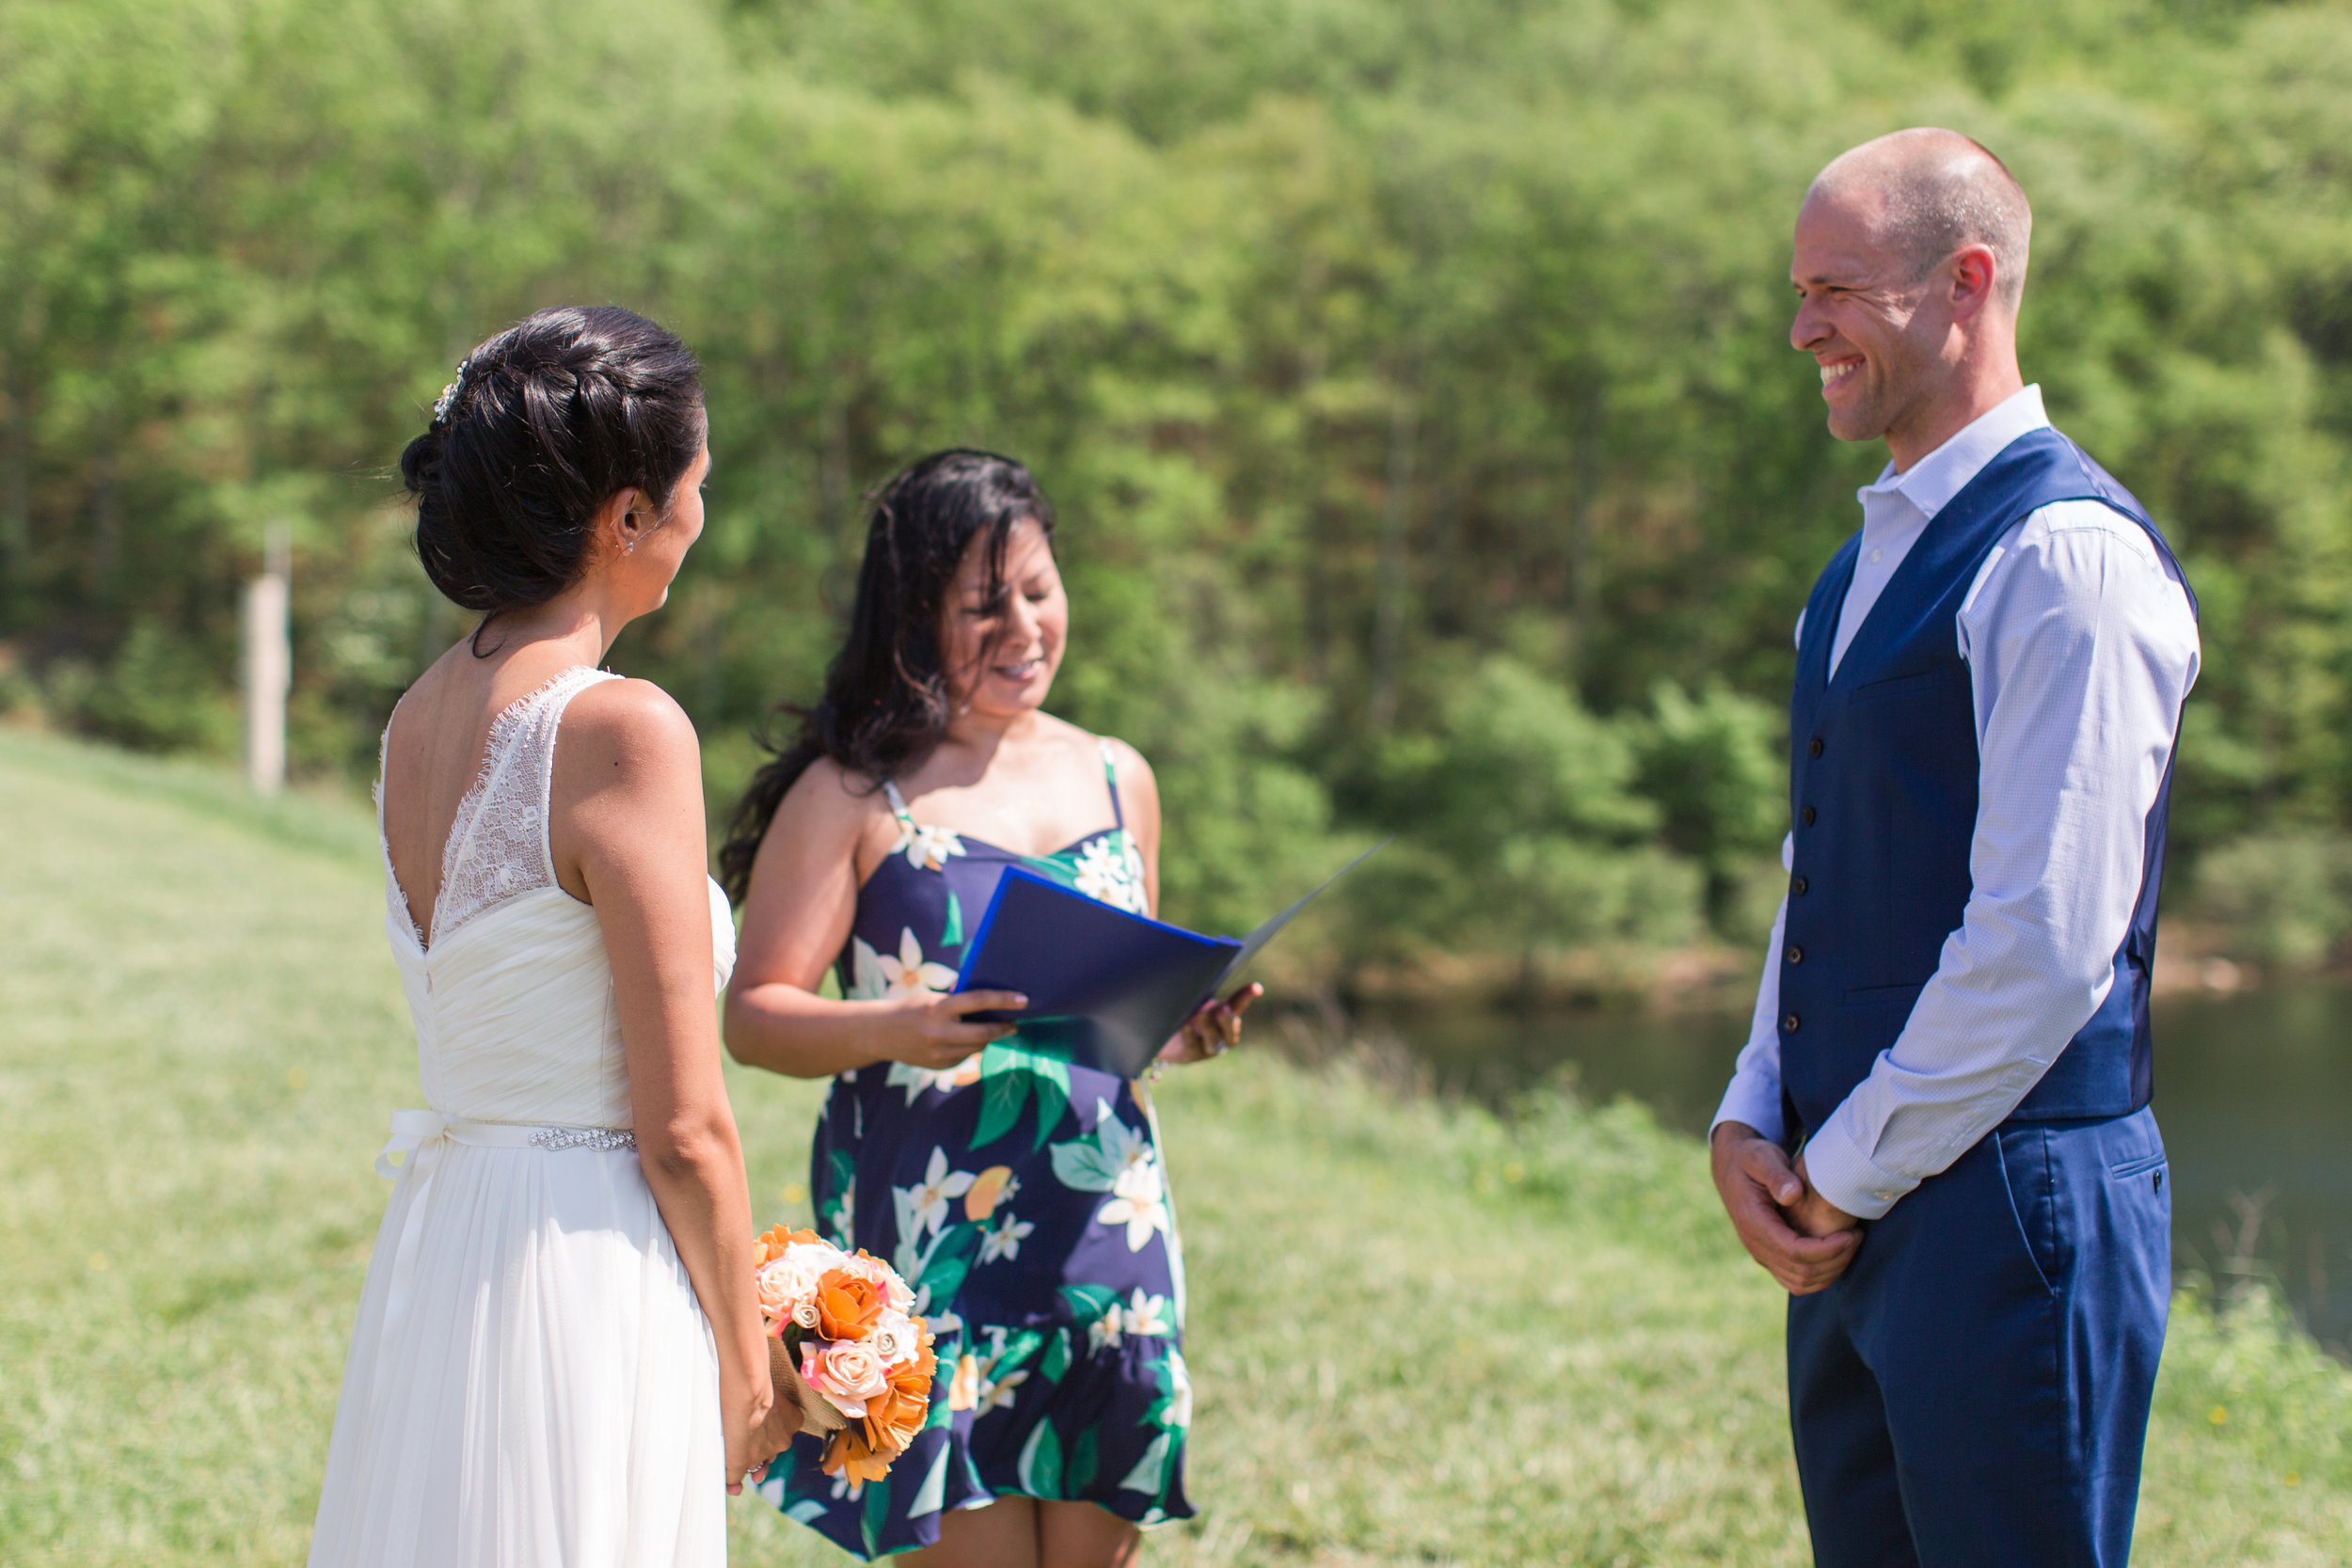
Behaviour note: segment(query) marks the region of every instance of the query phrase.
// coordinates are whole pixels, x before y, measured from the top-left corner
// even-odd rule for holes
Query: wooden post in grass
[[[266,529],[263,572],[245,584],[241,606],[244,700],[244,761],[248,784],[259,794],[275,795],[284,783],[286,703],[291,678],[291,653],[288,630],[288,606],[291,562],[290,529],[280,522]]]

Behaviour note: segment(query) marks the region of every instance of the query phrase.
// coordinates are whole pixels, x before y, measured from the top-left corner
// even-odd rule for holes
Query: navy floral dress
[[[939,1367],[927,1427],[881,1484],[856,1485],[821,1473],[821,1441],[801,1437],[757,1489],[784,1512],[853,1554],[869,1559],[935,1544],[945,1512],[1010,1495],[1089,1502],[1139,1525],[1192,1515],[1181,1481],[1192,1393],[1180,1346],[1184,1294],[1181,1251],[1147,1094],[1125,1079],[1028,1051],[1017,1033],[946,1072],[888,1062],[839,1074],[815,1132],[811,1182],[821,1233],[890,1261],[909,1282],[935,1335]],[[951,990],[962,951],[1006,866],[1019,865],[1120,908],[1147,913],[1141,860],[1120,809],[1108,745],[1102,750],[1117,824],[1048,857],[1025,857],[914,819],[895,784],[884,784],[900,831],[893,850],[862,888],[839,975],[846,997],[876,998]]]

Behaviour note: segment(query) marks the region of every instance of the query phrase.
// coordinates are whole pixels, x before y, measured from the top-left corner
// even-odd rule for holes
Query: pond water
[[[2352,1346],[2352,983],[2304,980],[2225,995],[2167,999],[2155,1006],[2155,1107],[2172,1164],[2175,1273],[2218,1279],[2259,1275],[2278,1281],[2299,1317],[2341,1356]],[[1367,1026],[1395,1035],[1444,1090],[1493,1101],[1565,1072],[1586,1097],[1602,1102],[1627,1095],[1647,1103],[1666,1125],[1703,1134],[1745,1033],[1746,1016],[1391,1010],[1365,1017]]]

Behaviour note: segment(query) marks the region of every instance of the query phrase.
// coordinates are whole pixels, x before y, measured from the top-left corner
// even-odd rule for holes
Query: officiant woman
[[[1043,711],[1066,650],[1072,613],[1053,551],[1054,510],[1022,464],[989,452],[956,449],[922,458],[885,485],[874,505],[848,635],[792,744],[755,777],[721,854],[722,879],[744,913],[739,965],[726,1000],[725,1042],[738,1060],[792,1076],[834,1078],[810,1154],[818,1227],[831,1240],[889,1260],[907,1277],[938,1340],[931,1424],[881,1482],[849,1485],[820,1472],[821,1441],[804,1437],[759,1490],[790,1516],[863,1558],[905,1552],[904,1563],[1088,1568],[1134,1562],[1142,1525],[1191,1515],[1182,1479],[1192,1393],[1181,1352],[1184,1273],[1148,1085],[1025,1051],[1012,1027],[966,1016],[1024,1004],[1005,991],[949,994],[965,943],[1005,868],[1019,865],[1120,908],[1150,914],[1156,902],[1160,813],[1152,769],[1126,743],[1091,735]],[[1198,1012],[1161,1053],[1168,1064],[1199,1061],[1233,1044],[1254,989]],[[830,967],[841,999],[819,994]]]

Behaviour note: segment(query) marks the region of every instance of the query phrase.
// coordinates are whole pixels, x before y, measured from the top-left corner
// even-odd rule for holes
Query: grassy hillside
[[[349,1325],[386,1189],[369,1167],[390,1109],[418,1102],[411,1041],[380,930],[380,885],[365,813],[335,800],[252,804],[221,775],[0,729],[0,1559],[16,1565],[300,1561]],[[1189,1347],[1200,1400],[1191,1484],[1202,1516],[1151,1536],[1152,1563],[1801,1563],[1806,1560],[1779,1386],[1778,1300],[1712,1212],[1696,1144],[1660,1132],[1639,1112],[1537,1101],[1515,1130],[1482,1115],[1390,1099],[1351,1070],[1308,1073],[1255,1053],[1170,1080],[1162,1102],[1195,1287]],[[2222,1322],[2185,1299],[2167,1360],[2137,1560],[2149,1564],[2317,1563],[2352,1555],[2352,1375],[2252,1311]],[[802,1163],[814,1088],[741,1072],[733,1079],[762,1219],[805,1213]],[[738,1563],[806,1564],[842,1560],[751,1501],[734,1507]]]

